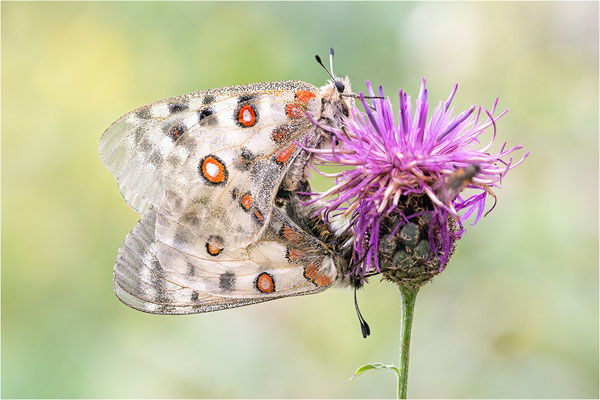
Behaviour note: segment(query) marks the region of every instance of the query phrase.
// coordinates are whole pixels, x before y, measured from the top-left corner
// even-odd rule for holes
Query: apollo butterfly
[[[352,100],[349,78],[337,78],[331,73],[332,81],[320,88],[301,81],[268,82],[212,89],[161,100],[128,113],[115,122],[104,132],[99,145],[102,161],[117,180],[122,197],[143,216],[126,238],[118,253],[114,268],[114,288],[119,299],[129,306],[142,311],[161,314],[182,314],[207,312],[251,304],[279,298],[320,292],[337,283],[359,286],[360,282],[348,279],[351,239],[348,235],[323,235],[330,231],[322,219],[310,217],[310,211],[299,204],[297,191],[304,189],[311,157],[297,142],[314,147],[327,139],[327,134],[307,117],[307,113],[321,125],[340,127],[341,116],[348,115]]]

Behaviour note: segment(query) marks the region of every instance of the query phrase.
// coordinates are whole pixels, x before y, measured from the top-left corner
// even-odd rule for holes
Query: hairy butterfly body
[[[199,313],[246,305],[278,298],[319,292],[338,282],[360,286],[346,278],[351,251],[347,250],[348,237],[330,234],[322,220],[311,219],[298,203],[295,193],[305,181],[311,157],[295,143],[316,147],[328,137],[306,116],[306,112],[322,125],[338,127],[341,116],[348,115],[350,86],[347,79],[334,81],[319,89],[307,83],[296,81],[258,83],[203,91],[159,101],[126,114],[110,126],[103,135],[99,145],[102,161],[117,179],[122,196],[142,216],[119,250],[114,271],[114,285],[117,296],[127,305],[146,312],[165,314]]]

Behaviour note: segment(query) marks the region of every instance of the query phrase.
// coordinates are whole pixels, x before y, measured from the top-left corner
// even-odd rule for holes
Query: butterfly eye
[[[335,83],[334,84],[339,93],[343,93],[345,89],[345,88],[344,84],[340,81],[335,81]]]

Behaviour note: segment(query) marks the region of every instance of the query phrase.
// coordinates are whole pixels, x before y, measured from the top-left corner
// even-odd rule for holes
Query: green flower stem
[[[400,356],[397,399],[406,399],[407,397],[408,369],[409,365],[409,354],[411,334],[414,310],[416,297],[419,287],[410,287],[400,285],[401,297],[401,307],[402,317],[400,333]]]

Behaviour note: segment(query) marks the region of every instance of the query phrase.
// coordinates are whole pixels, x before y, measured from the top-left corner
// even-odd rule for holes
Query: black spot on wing
[[[137,111],[135,114],[136,117],[142,119],[148,119],[152,118],[151,111],[150,113],[150,108],[144,108],[142,109]]]
[[[180,218],[181,222],[185,224],[186,226],[195,227],[199,226],[202,221],[201,220],[198,216],[195,210],[190,210],[192,211],[185,212]]]
[[[189,232],[186,228],[182,227],[179,227],[175,233],[174,238],[174,242],[177,243],[185,244],[189,244]]]
[[[222,290],[226,291],[230,291],[234,288],[235,282],[235,275],[231,272],[226,272],[222,274],[221,274],[219,278],[219,285]]]
[[[208,125],[213,125],[217,123],[217,119],[215,118],[208,118],[214,115],[214,111],[209,107],[206,107],[198,111],[198,122],[201,123],[206,120],[205,124],[206,123],[210,124]]]
[[[149,160],[152,164],[156,166],[160,166],[162,163],[164,159],[162,155],[157,151],[154,151],[149,158]]]
[[[154,143],[147,138],[148,137],[143,136],[142,138],[141,136],[140,142],[136,145],[138,145],[138,149],[140,152],[149,153],[154,149]]]
[[[186,104],[182,103],[169,103],[168,106],[169,113],[176,113],[187,110],[190,107]]]
[[[203,99],[203,104],[209,104],[213,102],[214,102],[215,98],[214,96],[210,95],[206,95]]]
[[[257,96],[249,95],[243,95],[238,98],[238,104],[249,102],[255,99],[256,97]]]
[[[196,276],[196,269],[195,265],[189,262],[187,263],[188,269],[188,275],[192,276]]]
[[[140,291],[145,292],[151,299],[152,303],[164,303],[169,301],[166,288],[165,281],[162,279],[154,279],[152,289],[148,291],[142,286],[140,286]],[[162,271],[162,267],[157,259],[153,259],[151,262],[153,271]],[[140,284],[142,281],[140,279]]]
[[[249,171],[252,167],[257,157],[258,156],[248,149],[243,147],[240,151],[238,158],[236,159],[235,166],[242,171]]]
[[[166,127],[166,134],[174,141],[176,141],[186,132],[187,128],[184,123],[179,123],[174,126]]]

